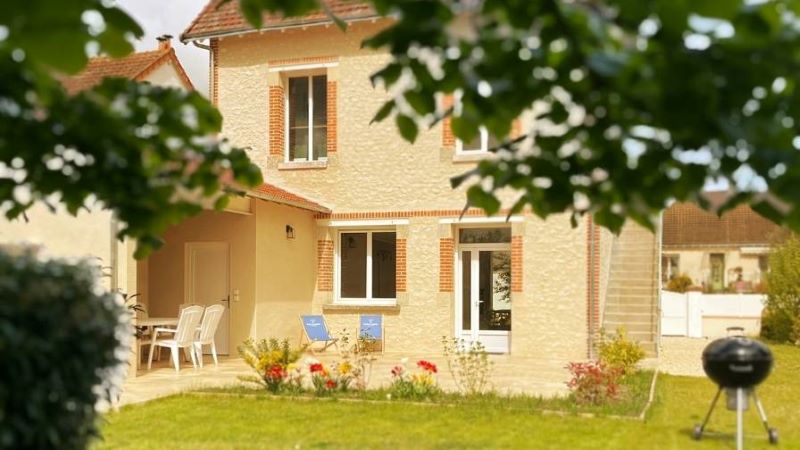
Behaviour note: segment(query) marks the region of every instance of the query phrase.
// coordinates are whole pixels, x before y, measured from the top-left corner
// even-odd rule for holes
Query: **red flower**
[[[333,389],[335,388],[337,384],[335,380],[331,379],[328,379],[325,384],[325,386],[329,389]]]
[[[269,366],[265,374],[266,377],[273,380],[279,380],[285,378],[288,374],[282,366],[278,364],[274,364]]]
[[[404,368],[403,367],[398,365],[392,368],[391,371],[392,376],[397,377],[401,376],[403,374],[404,370]]]
[[[433,363],[425,360],[421,360],[417,362],[417,366],[423,370],[430,373],[437,373],[438,371],[437,366]]]
[[[324,371],[324,366],[320,363],[314,363],[309,366],[309,371],[312,373],[319,373]]]

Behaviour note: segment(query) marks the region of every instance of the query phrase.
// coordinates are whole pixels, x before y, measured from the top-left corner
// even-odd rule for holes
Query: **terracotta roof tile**
[[[769,245],[782,236],[785,231],[779,226],[755,212],[749,206],[741,205],[725,213],[720,217],[715,213],[706,211],[693,203],[674,203],[663,214],[663,234],[662,238],[664,247],[699,246],[732,246],[755,245]],[[719,192],[703,193],[711,207],[715,209],[722,205],[727,198],[727,194]]]
[[[330,213],[329,209],[313,201],[271,184],[265,183],[251,190],[253,196],[258,198],[300,208],[317,212]]]
[[[172,62],[187,89],[194,90],[192,84],[175,54],[174,49],[167,47],[158,50],[139,52],[120,58],[113,58],[105,56],[91,58],[84,70],[77,74],[71,76],[61,75],[59,78],[66,90],[71,95],[95,86],[108,77],[119,77],[139,81],[143,80],[154,70],[164,64]]]
[[[221,0],[211,0],[190,24],[181,36],[182,41],[211,37],[223,34],[251,31],[255,29],[243,18],[238,7],[238,1],[233,0],[221,5]],[[364,18],[379,17],[370,5],[364,3],[344,0],[323,0],[334,15],[345,21]],[[268,14],[264,15],[262,29],[273,28],[279,28],[294,25],[331,22],[327,14],[321,10],[303,16],[287,18],[280,16]]]

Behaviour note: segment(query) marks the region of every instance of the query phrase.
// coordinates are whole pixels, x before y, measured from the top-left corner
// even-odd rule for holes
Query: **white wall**
[[[662,336],[715,337],[727,335],[726,327],[743,326],[745,335],[756,335],[760,332],[761,316],[766,296],[759,294],[705,294],[698,292],[691,292],[683,294],[672,292],[662,291],[661,300],[661,324]]]

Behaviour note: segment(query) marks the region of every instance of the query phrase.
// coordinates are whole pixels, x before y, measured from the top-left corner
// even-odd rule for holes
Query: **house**
[[[370,83],[369,76],[389,61],[389,53],[362,49],[360,42],[390,23],[364,4],[327,0],[327,7],[350,26],[342,33],[323,12],[289,19],[265,15],[263,28],[255,30],[239,14],[236,3],[211,0],[180,38],[210,51],[210,97],[224,117],[222,134],[238,146],[247,147],[269,183],[239,199],[238,211],[206,212],[167,231],[164,248],[129,268],[151,316],[175,315],[181,303],[224,304],[228,307],[217,337],[218,351],[231,354],[245,338],[286,337],[296,344],[301,332],[299,314],[323,313],[332,330],[356,332],[359,313],[382,313],[385,318],[387,352],[440,353],[442,336],[481,342],[490,352],[560,362],[587,358],[599,327],[625,326],[654,353],[657,333],[658,236],[648,231],[629,225],[618,239],[585,218],[573,229],[567,214],[542,220],[527,212],[510,216],[487,217],[473,208],[463,213],[465,190],[451,188],[448,180],[492,156],[487,150],[493,138],[484,133],[472,143],[456,140],[446,121],[421,134],[413,145],[403,141],[391,121],[370,124],[373,115],[390,96]],[[513,193],[505,193],[504,206],[510,205]]]
[[[692,203],[674,203],[663,214],[662,284],[666,285],[672,277],[684,274],[692,279],[693,284],[709,292],[735,291],[740,292],[763,292],[764,274],[768,271],[769,248],[786,234],[782,228],[753,211],[749,206],[741,205],[719,216]],[[727,192],[705,192],[705,196],[714,210],[727,199]]]
[[[4,218],[0,219],[0,243],[27,243],[41,246],[48,255],[62,257],[87,257],[95,260],[103,269],[105,286],[113,290],[125,287],[126,262],[130,244],[117,241],[116,235],[117,226],[110,212],[96,205],[90,205],[88,210],[81,210],[76,217],[67,213],[63,207],[58,206],[55,213],[42,204],[36,204],[26,212],[26,220],[9,221]],[[67,92],[72,95],[93,87],[108,77],[118,77],[165,86],[194,90],[193,86],[171,46],[170,36],[161,36],[156,50],[133,53],[123,58],[113,58],[102,56],[91,58],[83,71],[71,76],[59,76],[60,80]]]

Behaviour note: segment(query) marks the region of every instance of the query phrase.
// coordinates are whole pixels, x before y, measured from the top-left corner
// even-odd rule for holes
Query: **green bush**
[[[666,290],[673,292],[683,293],[687,292],[693,283],[691,278],[687,274],[682,274],[671,278],[667,284]]]
[[[97,284],[96,272],[86,263],[73,264],[57,260],[41,261],[32,251],[24,249],[14,253],[0,248],[0,449],[84,449],[98,432],[98,411],[113,400],[126,373],[132,335],[130,317],[120,297],[104,291]]]
[[[616,334],[610,337],[602,329],[598,345],[599,359],[602,364],[609,367],[619,369],[622,375],[627,375],[633,373],[636,369],[636,365],[645,357],[645,353],[639,344],[628,339],[625,329],[621,327],[617,329]]]
[[[770,270],[767,275],[768,296],[762,318],[762,324],[761,337],[778,342],[798,341],[792,329],[800,316],[800,239],[795,235],[791,235],[780,245],[774,248],[769,257]]]

